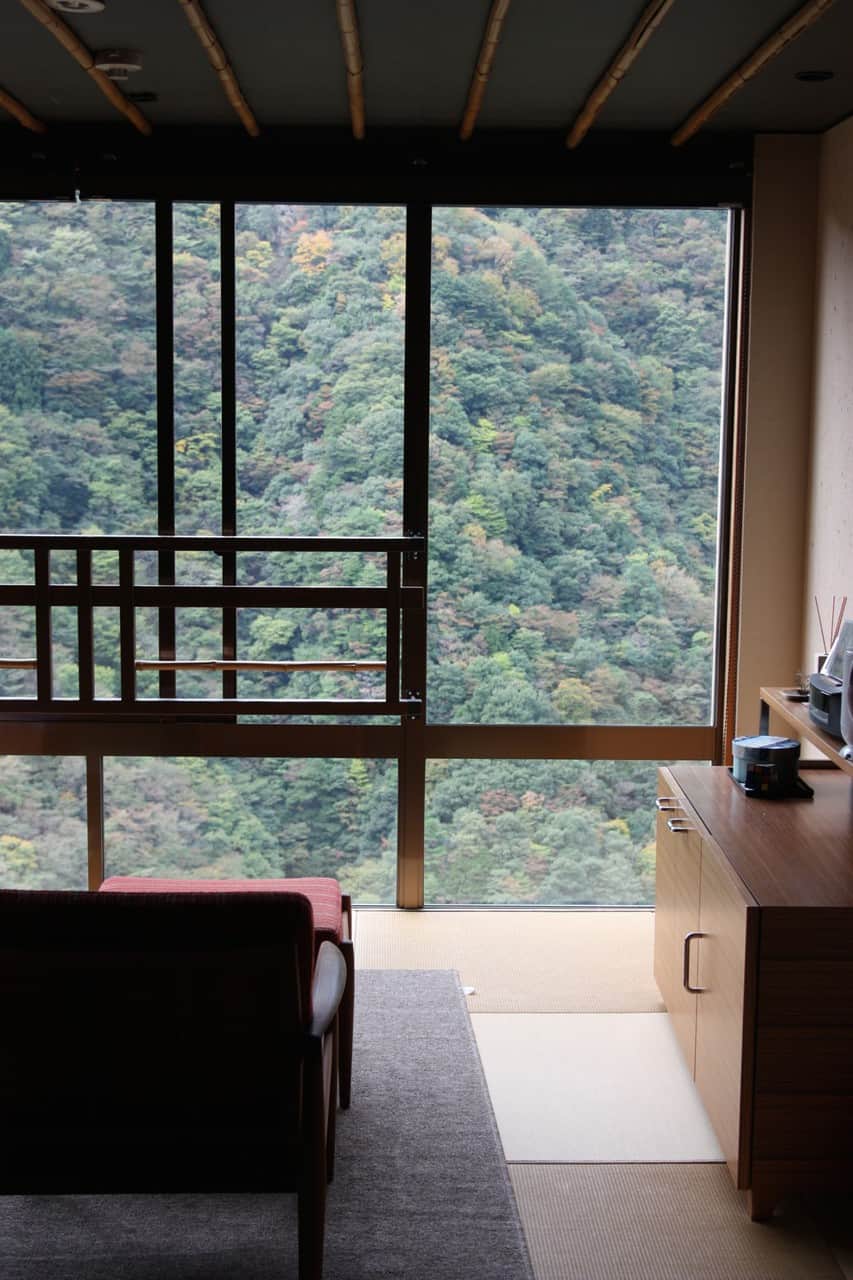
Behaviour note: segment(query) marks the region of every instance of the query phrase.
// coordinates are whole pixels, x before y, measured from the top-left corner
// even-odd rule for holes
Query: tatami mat
[[[517,1014],[487,1013],[471,1017],[507,1161],[560,1162],[686,1162],[723,1161],[723,1156],[666,1014]]]
[[[664,1007],[652,974],[654,917],[652,911],[496,911],[432,910],[417,912],[372,909],[356,911],[355,940],[356,965],[360,968],[457,968],[463,984],[476,988],[468,1003],[472,1012],[660,1012]]]
[[[840,1280],[842,1273],[813,1223],[800,1211],[786,1211],[765,1224],[753,1224],[746,1214],[744,1196],[736,1191],[724,1165],[515,1165],[509,1165],[537,1280]]]

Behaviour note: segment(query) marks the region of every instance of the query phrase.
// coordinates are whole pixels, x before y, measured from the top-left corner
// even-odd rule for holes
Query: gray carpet
[[[325,1280],[528,1280],[532,1274],[468,1016],[456,974],[445,971],[372,971],[358,974],[354,1091],[351,1111],[339,1114],[336,1177],[329,1194]],[[295,1200],[292,1196],[52,1197],[0,1198],[0,1276],[5,1280],[284,1280],[295,1275]]]

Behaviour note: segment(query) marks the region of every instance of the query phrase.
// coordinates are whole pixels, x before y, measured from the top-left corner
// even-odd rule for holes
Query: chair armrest
[[[312,993],[313,1016],[309,1034],[320,1037],[326,1033],[335,1016],[344,991],[346,980],[346,965],[340,950],[333,943],[326,941],[321,944],[318,952],[315,966]]]

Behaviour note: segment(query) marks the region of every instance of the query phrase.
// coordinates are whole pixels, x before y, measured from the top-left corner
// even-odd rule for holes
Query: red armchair
[[[282,892],[301,893],[310,900],[313,909],[316,951],[325,940],[334,943],[342,953],[346,967],[346,984],[339,1011],[339,1073],[340,1103],[343,1109],[350,1107],[351,1095],[355,984],[355,969],[352,936],[352,906],[350,896],[342,894],[338,881],[329,877],[213,880],[171,879],[125,876],[107,878],[101,885],[101,892],[168,892],[172,893],[233,892]]]
[[[336,1015],[347,976],[340,950],[324,942],[314,959],[314,919],[309,901],[301,894],[271,893],[103,893],[0,891],[0,998],[4,1015],[0,1044],[0,1100],[4,1116],[0,1161],[0,1194],[225,1191],[296,1191],[298,1199],[299,1280],[317,1280],[321,1277],[326,1190],[334,1158],[336,1074]]]

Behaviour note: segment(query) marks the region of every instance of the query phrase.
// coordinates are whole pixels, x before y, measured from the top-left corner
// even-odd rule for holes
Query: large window
[[[396,768],[393,761],[357,759],[108,759],[105,763],[105,874],[193,878],[335,876],[358,901],[390,904],[394,901],[396,846]]]
[[[242,533],[373,536],[400,533],[402,521],[403,414],[403,327],[406,271],[405,210],[400,207],[280,205],[239,205],[236,212],[237,356],[237,528]]]
[[[222,491],[221,478],[222,453],[220,240],[221,236],[220,213],[218,204],[175,204],[173,217],[174,431],[174,532],[191,535],[220,532]]]
[[[722,210],[586,209],[437,209],[433,229],[430,566],[430,719],[463,723],[710,723],[711,702],[728,213]]]
[[[4,756],[0,773],[0,887],[48,890],[65,889],[81,890],[87,888],[87,849],[85,763],[80,757]]]
[[[739,299],[730,287],[741,220],[722,207],[672,208],[259,203],[150,200],[0,205],[0,709],[7,751],[45,750],[50,787],[15,763],[10,776],[32,779],[27,795],[5,788],[6,851],[32,883],[75,884],[114,872],[197,876],[335,874],[361,902],[648,905],[653,875],[651,806],[657,760],[721,757],[721,545],[729,491],[730,335]],[[48,855],[31,853],[31,833],[59,831]],[[89,839],[71,850],[69,812]]]
[[[156,439],[154,213],[151,203],[90,203],[0,204],[0,528],[7,531],[156,532]]]
[[[425,901],[431,905],[470,903],[495,905],[650,906],[654,902],[655,800],[658,762],[648,761],[560,760],[443,760],[428,763],[425,882]]]

